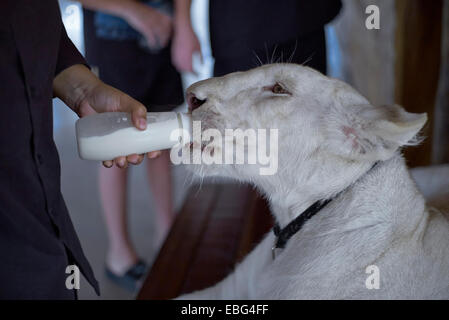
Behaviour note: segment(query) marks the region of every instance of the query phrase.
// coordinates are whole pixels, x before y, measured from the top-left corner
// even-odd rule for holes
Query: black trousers
[[[54,252],[39,251],[39,244],[35,245],[23,244],[21,237],[13,240],[9,238],[8,242],[2,242],[5,246],[9,245],[9,248],[0,246],[0,252],[2,255],[0,263],[0,300],[72,300],[77,299],[77,289],[67,289],[65,283],[68,276],[65,272],[68,265],[76,264],[71,257],[69,252],[62,243],[54,248]],[[0,240],[6,240],[0,236]],[[38,238],[35,242],[39,242]],[[59,252],[56,252],[56,247]]]
[[[326,55],[326,47],[324,27],[315,32],[291,40],[287,42],[267,47],[263,45],[260,49],[255,49],[253,55],[221,58],[219,53],[215,53],[214,76],[221,76],[231,72],[244,71],[254,68],[263,64],[267,64],[277,62],[289,62],[304,65],[315,69],[325,74],[327,70]]]

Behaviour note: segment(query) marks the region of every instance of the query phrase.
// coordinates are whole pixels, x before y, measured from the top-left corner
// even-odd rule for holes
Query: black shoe
[[[105,274],[107,278],[119,286],[128,290],[132,292],[136,291],[140,285],[143,277],[146,273],[147,269],[147,265],[144,261],[139,259],[137,263],[130,268],[128,270],[125,274],[121,275],[114,274],[106,265],[105,270]]]

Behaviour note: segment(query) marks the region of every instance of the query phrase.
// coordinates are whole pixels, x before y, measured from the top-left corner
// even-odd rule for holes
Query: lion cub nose
[[[187,94],[187,102],[189,111],[191,112],[196,109],[198,108],[206,102],[206,99],[198,99],[195,95],[195,94],[190,92],[190,93]]]

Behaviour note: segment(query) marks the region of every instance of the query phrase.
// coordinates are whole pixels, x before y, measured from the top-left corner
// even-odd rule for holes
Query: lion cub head
[[[190,150],[215,161],[199,161],[190,168],[201,176],[224,176],[253,182],[271,191],[293,189],[297,184],[309,185],[311,192],[322,187],[324,176],[337,189],[340,181],[352,171],[368,167],[377,161],[391,158],[401,146],[416,143],[415,137],[427,120],[426,114],[410,114],[399,106],[373,106],[366,99],[350,86],[338,80],[329,78],[312,69],[294,64],[273,64],[262,66],[246,72],[239,72],[198,82],[187,88],[187,101],[194,121],[200,121],[201,141],[195,140]]]

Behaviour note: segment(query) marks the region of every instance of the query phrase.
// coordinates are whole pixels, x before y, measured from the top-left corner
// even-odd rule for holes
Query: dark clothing
[[[277,62],[287,62],[296,63],[308,66],[317,70],[325,74],[327,69],[325,32],[323,28],[285,43],[281,43],[261,49],[256,49],[250,54],[241,57],[215,58],[213,76],[220,76],[237,71],[245,71],[256,67],[266,63]]]
[[[276,44],[285,43],[319,30],[337,15],[341,7],[341,0],[283,0],[279,1],[267,0],[211,0],[209,9],[210,15],[210,28],[212,55],[218,59],[253,55],[253,50],[262,49],[266,46],[269,48]]]
[[[1,0],[0,5],[0,227],[0,298],[17,299],[74,299],[75,293],[71,290],[66,289],[65,282],[68,275],[64,272],[69,264],[76,264],[98,293],[98,284],[84,255],[72,224],[60,190],[60,167],[58,155],[53,139],[52,100],[53,96],[52,81],[57,74],[71,65],[85,63],[83,58],[68,38],[62,23],[58,4],[56,0]]]
[[[100,78],[109,85],[125,92],[146,106],[149,112],[170,111],[184,102],[184,97],[181,76],[171,62],[170,46],[153,53],[143,48],[137,40],[118,40],[106,39],[97,35],[94,20],[95,12],[84,9],[84,30],[86,58],[90,66],[98,68]]]
[[[219,76],[236,71],[244,71],[264,64],[278,62],[289,62],[307,65],[326,74],[326,48],[324,30],[324,25],[329,22],[337,15],[341,8],[341,0],[283,0],[279,1],[265,0],[211,0],[209,9],[210,19],[210,31],[212,54],[215,59],[214,76]]]

